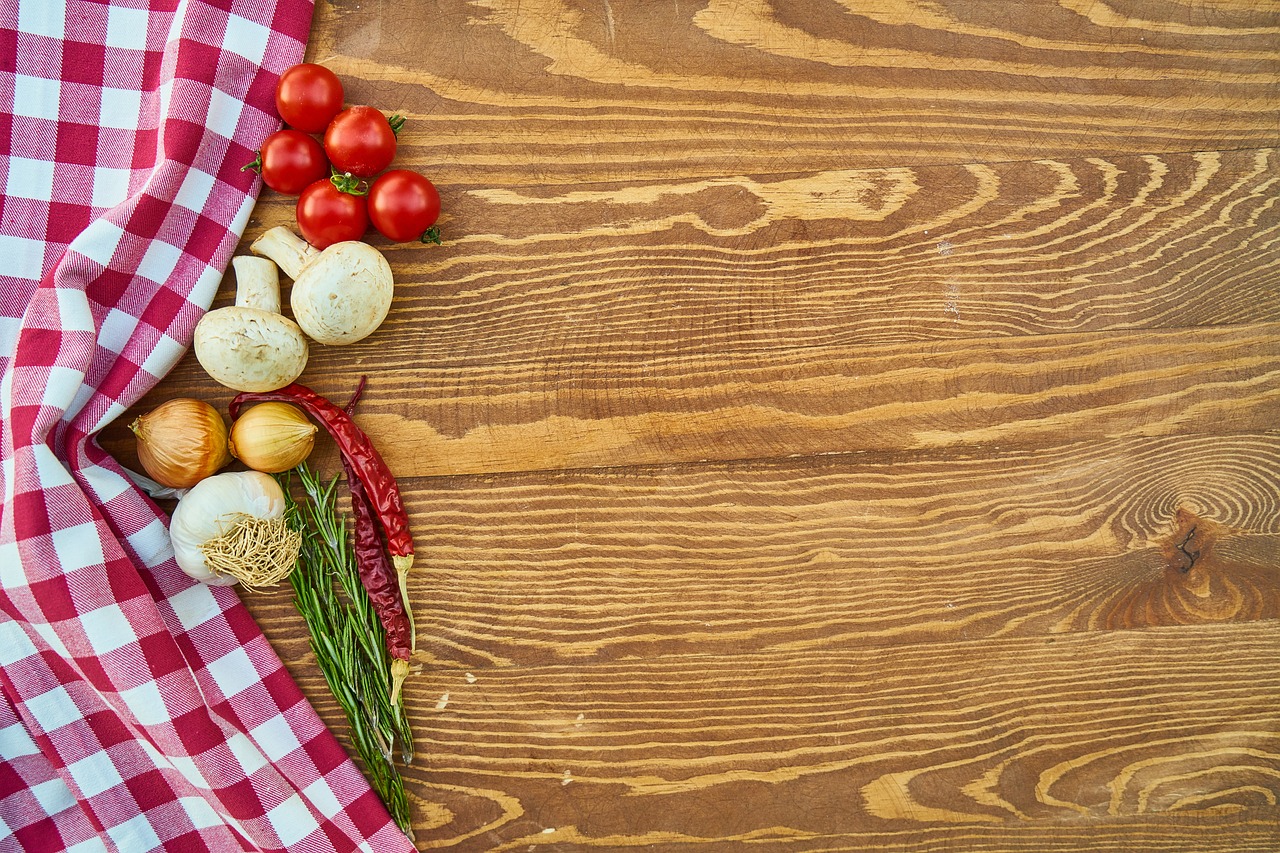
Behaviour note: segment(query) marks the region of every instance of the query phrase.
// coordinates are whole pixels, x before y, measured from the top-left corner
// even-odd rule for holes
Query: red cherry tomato
[[[320,65],[303,63],[291,67],[282,74],[278,82],[276,92],[276,105],[281,118],[290,126],[308,133],[321,133],[337,113],[342,109],[344,94],[343,86],[334,72]]]
[[[338,172],[345,172],[360,177],[369,177],[386,168],[394,158],[397,144],[396,133],[403,121],[399,116],[394,116],[395,126],[378,110],[367,106],[355,106],[339,112],[324,132],[324,146],[330,160]]]
[[[257,161],[244,168],[253,168],[261,173],[264,183],[273,190],[288,195],[297,195],[313,182],[325,178],[330,172],[328,160],[320,143],[311,136],[296,130],[284,129],[269,135],[262,145]]]
[[[409,170],[399,169],[386,172],[375,180],[369,189],[368,196],[369,217],[375,228],[389,239],[397,242],[420,241],[440,242],[438,229],[433,227],[439,214],[441,205],[439,194],[432,182],[420,174]]]
[[[328,179],[313,182],[302,192],[297,202],[296,213],[299,229],[308,243],[318,249],[323,249],[335,243],[361,239],[369,225],[366,200],[364,196],[342,192]]]

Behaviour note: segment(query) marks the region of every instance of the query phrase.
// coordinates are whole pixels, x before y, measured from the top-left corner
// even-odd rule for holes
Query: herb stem
[[[295,569],[290,576],[296,606],[311,634],[310,644],[326,683],[348,718],[352,744],[366,767],[366,775],[399,827],[412,839],[410,807],[402,778],[393,758],[393,750],[398,741],[406,765],[413,757],[413,740],[402,700],[393,705],[390,700],[390,660],[382,635],[383,629],[361,584],[345,516],[338,511],[336,492],[338,476],[325,483],[304,464],[293,470],[302,492],[295,498],[288,474],[281,477],[286,499],[286,517],[291,528],[302,534],[302,546]]]

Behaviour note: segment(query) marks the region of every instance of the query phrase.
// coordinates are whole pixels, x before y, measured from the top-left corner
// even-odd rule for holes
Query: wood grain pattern
[[[322,7],[311,54],[355,81],[352,99],[382,104],[419,120],[404,136],[410,157],[438,173],[472,175],[492,185],[545,185],[634,178],[668,180],[673,174],[700,177],[905,165],[1030,160],[1051,156],[1256,148],[1273,144],[1278,25],[1270,2],[1111,2],[1036,0],[1028,2],[804,0],[608,0],[444,0],[438,3],[365,0]],[[402,21],[423,21],[407,36]]]
[[[858,348],[818,348],[647,361],[565,362],[493,365],[487,368],[439,369],[427,364],[375,372],[358,420],[372,434],[389,436],[382,453],[401,477],[754,458],[792,455],[1044,444],[1127,436],[1160,436],[1202,432],[1231,433],[1265,430],[1280,422],[1280,354],[1274,345],[1280,326],[1267,324],[1159,332],[968,339],[946,343]],[[313,364],[302,381],[343,399],[355,382],[348,371],[323,373]],[[208,392],[208,380],[175,375],[174,381],[152,395]],[[122,458],[130,458],[132,438],[119,428],[113,444]],[[213,393],[211,401],[224,403],[230,395]]]
[[[375,338],[347,348],[315,348],[304,382],[336,394],[352,387],[351,370],[378,370],[365,412],[406,441],[388,449],[403,475],[728,458],[958,442],[1026,441],[1028,434],[1174,430],[1222,418],[1236,431],[1275,423],[1274,326],[1241,331],[1223,325],[1280,321],[1274,151],[849,173],[754,184],[759,197],[774,199],[752,226],[726,235],[687,227],[671,206],[707,221],[713,216],[678,190],[636,188],[630,224],[614,226],[618,193],[504,194],[505,206],[459,204],[499,233],[454,236],[443,251],[387,247],[400,283],[396,309]],[[201,368],[189,356],[143,406],[154,406],[175,390],[220,401]],[[267,197],[247,240],[291,215],[275,196]],[[577,227],[571,241],[535,227]],[[1203,324],[1213,326],[1192,337],[1178,330]],[[587,237],[599,250],[584,257],[580,244]],[[1055,416],[1027,418],[1029,405]],[[130,440],[120,429],[113,450]],[[866,216],[848,216],[861,203]]]
[[[399,301],[378,339],[332,354],[340,368],[367,361],[407,369],[574,358],[587,359],[740,353],[799,346],[857,346],[978,336],[1060,333],[1280,321],[1280,213],[1275,202],[1280,153],[1267,150],[926,168],[808,172],[799,175],[689,180],[677,175],[662,181],[569,188],[534,186],[512,189],[452,183],[450,173],[439,174],[446,200],[444,248],[386,247],[397,274]],[[259,206],[251,235],[293,217],[292,205],[271,195]]]
[[[1064,445],[1053,450],[882,457],[843,456],[731,465],[675,466],[406,481],[406,495],[422,543],[411,586],[422,631],[418,658],[428,666],[481,667],[662,658],[675,654],[792,653],[798,656],[825,649],[1280,619],[1275,567],[1280,557],[1280,432],[1261,435],[1135,439]],[[270,624],[288,624],[290,602],[271,598],[255,610]],[[276,646],[306,654],[301,644],[280,636]]]
[[[867,853],[1269,853],[1280,848],[1280,169],[1280,6],[1270,0],[320,0],[308,55],[342,74],[349,99],[408,114],[397,164],[428,173],[444,196],[443,247],[392,246],[376,236],[398,279],[394,310],[376,336],[348,348],[315,347],[303,381],[340,401],[368,373],[359,418],[402,480],[420,555],[410,586],[421,637],[406,697],[421,760],[407,770],[420,848],[465,851],[863,851]],[[245,604],[338,737],[347,732],[285,594],[246,594]],[[189,356],[136,409],[179,395],[228,403]],[[264,192],[241,245],[294,216],[292,200]],[[137,463],[126,414],[101,439],[126,464]],[[336,471],[334,446],[321,440],[313,461]]]
[[[1280,730],[1274,699],[1280,684],[1274,623],[1030,638],[783,653],[704,654],[593,665],[430,670],[413,723],[430,759],[411,773],[423,797],[422,846],[498,850],[757,848],[772,850],[1080,850],[1187,849],[1268,850],[1280,835],[1258,816],[1272,813],[1279,788]],[[303,681],[325,706],[322,683]]]

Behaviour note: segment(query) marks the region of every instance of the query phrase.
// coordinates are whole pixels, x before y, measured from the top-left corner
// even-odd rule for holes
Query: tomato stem
[[[350,173],[340,173],[334,168],[330,181],[336,189],[344,193],[357,196],[367,195],[369,187],[367,183],[361,179],[354,176]]]
[[[398,137],[399,132],[405,123],[405,118],[398,114],[394,114],[387,120],[394,134]]]
[[[440,229],[436,226],[432,226],[419,237],[421,243],[433,243],[437,245],[442,245],[441,234]]]
[[[261,150],[255,152],[256,156],[255,160],[241,167],[240,171],[252,170],[256,173],[260,173],[262,166],[262,161]]]

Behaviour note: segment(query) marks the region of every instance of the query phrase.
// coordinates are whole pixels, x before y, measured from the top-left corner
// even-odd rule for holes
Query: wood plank
[[[310,55],[348,78],[349,99],[409,115],[403,146],[412,160],[440,176],[464,174],[490,186],[563,184],[678,175],[698,177],[869,167],[1259,147],[1275,140],[1277,8],[1273,2],[1142,2],[1104,5],[1080,0],[895,2],[728,0],[581,3],[574,0],[368,0],[319,5]]]
[[[1102,630],[1280,619],[1280,500],[1280,431],[1257,435],[1133,439],[1075,444],[1047,450],[865,458],[861,455],[734,465],[678,466],[404,481],[419,548],[410,588],[419,627],[419,660],[431,666],[487,667],[782,650],[801,658],[825,648],[871,647],[1007,636],[1042,636]],[[286,596],[251,596],[251,607],[277,647],[303,656],[304,643],[293,626],[292,606]]]
[[[752,184],[777,210],[741,234],[717,235],[679,220],[692,210],[684,193],[632,186],[638,218],[616,228],[614,206],[589,193],[551,193],[541,218],[529,214],[529,197],[508,193],[475,216],[493,226],[488,236],[435,250],[389,249],[402,293],[383,330],[352,348],[314,347],[304,383],[343,396],[366,371],[373,383],[364,422],[377,439],[385,435],[394,467],[403,476],[567,466],[637,464],[953,444],[1075,440],[1083,428],[1095,436],[1189,429],[1255,430],[1275,421],[1276,325],[1145,336],[1133,331],[1280,319],[1274,150],[1159,158],[862,172]],[[190,356],[136,408],[143,412],[171,396],[194,395],[223,406],[228,398]],[[107,448],[131,463],[130,413],[106,434]],[[865,191],[875,198],[864,221],[841,216]],[[558,226],[592,238],[595,254],[551,232]],[[247,240],[275,221],[270,193]],[[674,266],[654,272],[657,252]]]
[[[444,247],[396,246],[371,238],[388,255],[398,282],[395,308],[376,336],[348,348],[313,348],[317,366],[447,367],[499,362],[628,358],[755,352],[802,346],[865,346],[981,336],[1061,333],[1280,321],[1280,206],[1275,205],[1280,153],[1266,150],[873,170],[806,171],[802,174],[691,179],[679,173],[601,186],[494,188],[444,177]],[[268,191],[258,205],[245,244],[271,225],[293,223],[293,202]],[[191,363],[178,370],[179,382],[204,375]],[[234,285],[228,278],[221,299],[229,300]]]
[[[597,849],[705,849],[963,851],[1263,851],[1280,839],[1280,721],[1275,698],[1280,688],[1280,632],[1275,621],[1242,625],[1094,632],[1068,636],[932,643],[887,649],[837,643],[803,654],[707,654],[590,664],[484,670],[430,669],[418,677],[411,714],[421,760],[408,770],[422,847],[460,850]],[[323,713],[334,711],[323,684],[304,668],[301,681]]]
[[[1106,438],[1259,432],[1280,422],[1280,324],[1152,332],[1008,337],[851,349],[834,347],[631,362],[510,364],[454,370],[421,363],[373,373],[358,418],[399,477],[762,458],[837,453],[986,447],[1046,447]],[[141,411],[170,396],[199,395],[224,408],[231,395],[211,389],[208,380],[172,378],[140,403]],[[308,381],[320,392],[345,401],[363,365],[348,365],[328,376],[311,367]],[[133,441],[121,420],[109,434],[107,446],[123,460],[134,459]]]
[[[1248,432],[1268,429],[1280,419],[1280,326],[1205,327],[1192,335],[1181,331],[984,339],[920,346],[776,351],[750,360],[734,356],[601,365],[509,365],[465,374],[465,386],[454,372],[406,368],[378,378],[378,396],[365,407],[363,424],[383,441],[389,462],[405,476],[760,458],[876,450],[890,451],[989,446],[1045,446],[1109,437]]]

